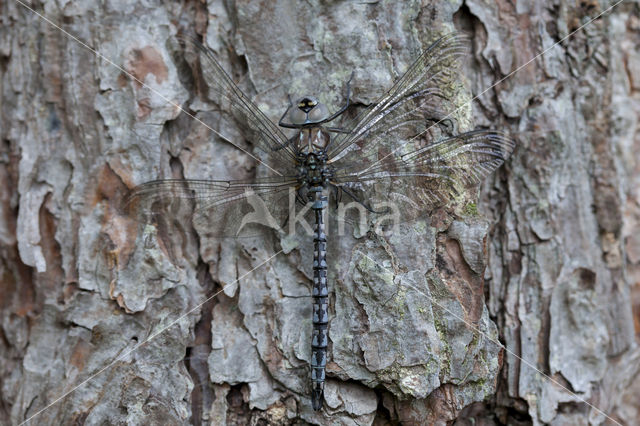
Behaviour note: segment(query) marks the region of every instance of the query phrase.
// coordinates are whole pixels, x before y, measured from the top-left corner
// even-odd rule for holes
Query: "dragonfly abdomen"
[[[326,245],[327,244],[324,220],[324,211],[327,206],[327,198],[325,188],[321,186],[312,186],[309,190],[309,200],[312,204],[311,208],[314,212],[315,217],[314,234],[314,240],[313,287],[312,291],[313,303],[313,327],[311,357],[312,404],[315,411],[322,408],[325,377],[326,356],[328,341],[328,293],[327,278]]]

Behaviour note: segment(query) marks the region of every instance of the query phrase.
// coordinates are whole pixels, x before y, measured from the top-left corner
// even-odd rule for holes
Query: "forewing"
[[[361,150],[372,151],[390,151],[402,144],[406,143],[435,123],[441,122],[446,125],[452,122],[446,118],[455,108],[450,100],[454,94],[453,84],[458,78],[459,59],[467,53],[466,36],[456,33],[450,33],[437,40],[422,53],[406,72],[382,98],[358,115],[351,123],[344,126],[348,133],[338,135],[331,143],[328,150],[330,161],[335,162],[346,157],[346,161],[357,161]]]
[[[149,223],[170,229],[175,228],[185,228],[191,224],[201,233],[210,237],[230,237],[234,238],[251,237],[263,233],[269,229],[279,230],[287,220],[290,193],[295,192],[297,182],[294,178],[277,177],[257,179],[253,181],[231,180],[200,180],[180,179],[158,180],[145,183],[134,188],[128,198],[127,204],[130,215],[143,223]]]
[[[199,70],[202,74],[208,89],[208,97],[218,105],[220,110],[231,114],[248,133],[247,137],[254,147],[258,149],[261,153],[256,157],[277,175],[288,175],[294,167],[295,154],[288,142],[288,138],[251,100],[233,81],[217,61],[212,50],[196,40],[187,36],[178,36],[177,40],[186,53],[194,54],[199,59],[200,65]]]

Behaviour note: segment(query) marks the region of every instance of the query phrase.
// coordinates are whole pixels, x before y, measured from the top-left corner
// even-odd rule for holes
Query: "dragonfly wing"
[[[361,113],[344,128],[350,132],[336,136],[328,148],[328,156],[334,162],[346,156],[354,160],[358,157],[361,150],[372,151],[389,151],[409,141],[435,123],[451,123],[445,119],[456,108],[450,100],[454,95],[453,83],[458,80],[459,59],[467,53],[466,36],[456,33],[451,33],[440,38],[425,50],[388,92],[372,105]]]
[[[200,65],[197,70],[203,77],[208,90],[207,96],[218,105],[221,111],[226,111],[236,118],[242,127],[248,131],[248,138],[251,142],[261,153],[256,153],[260,161],[277,174],[284,175],[289,175],[294,166],[295,154],[286,136],[251,100],[233,81],[217,61],[213,51],[196,40],[187,36],[178,36],[178,41],[187,54],[191,53],[199,59]]]
[[[152,223],[160,226],[185,228],[191,222],[199,232],[209,237],[248,237],[264,233],[267,228],[279,229],[287,219],[289,202],[292,192],[295,198],[297,179],[288,177],[259,178],[253,181],[235,180],[201,180],[179,179],[158,180],[145,183],[134,188],[128,198],[127,204],[131,215],[143,223]]]
[[[426,210],[443,204],[457,197],[501,165],[514,149],[514,142],[505,134],[489,130],[478,130],[451,136],[457,130],[447,119],[455,109],[454,99],[458,77],[459,59],[467,53],[467,37],[455,32],[442,37],[432,44],[382,98],[358,116],[348,128],[349,133],[339,135],[329,146],[329,162],[335,169],[333,185],[370,211],[377,211],[376,206],[386,206],[398,210],[404,220],[421,215]],[[447,129],[440,128],[440,124],[451,124]]]
[[[376,206],[393,204],[407,220],[422,214],[426,209],[436,207],[456,198],[478,183],[502,164],[514,149],[514,141],[504,133],[488,130],[476,130],[440,140],[410,151],[387,156],[382,154],[378,162],[369,162],[366,166],[337,169],[334,185],[353,195],[354,199],[368,204],[372,210],[376,210]]]

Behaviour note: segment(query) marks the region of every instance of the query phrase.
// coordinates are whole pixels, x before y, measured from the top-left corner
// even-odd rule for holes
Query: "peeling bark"
[[[18,424],[38,413],[32,421],[44,424],[393,424],[615,424],[634,424],[640,415],[640,352],[637,345],[640,325],[640,11],[638,2],[625,2],[560,43],[556,43],[610,6],[614,2],[506,1],[312,1],[108,2],[32,2],[29,6],[101,53],[96,55],[13,0],[0,4],[0,189],[1,423]],[[464,67],[455,121],[462,131],[478,126],[508,130],[517,137],[517,148],[510,162],[481,186],[477,210],[471,193],[458,210],[438,210],[427,220],[403,225],[395,236],[356,235],[330,241],[330,342],[324,410],[315,413],[310,407],[311,243],[267,235],[245,240],[211,239],[206,230],[187,223],[142,227],[126,214],[125,198],[129,188],[155,178],[250,178],[261,171],[252,158],[183,114],[172,104],[182,105],[224,137],[253,152],[242,124],[206,99],[206,81],[191,72],[195,58],[180,58],[165,42],[180,31],[200,36],[231,76],[274,122],[287,106],[286,94],[318,93],[329,107],[343,104],[343,84],[354,69],[353,94],[356,109],[374,102],[435,37],[456,29],[469,33],[473,51]]]

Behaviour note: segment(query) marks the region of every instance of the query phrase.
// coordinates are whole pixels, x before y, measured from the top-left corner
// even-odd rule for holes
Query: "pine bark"
[[[615,1],[503,1],[295,1],[75,2],[33,1],[28,3],[41,17],[14,0],[0,3],[0,328],[1,424],[19,424],[35,415],[30,424],[478,424],[634,424],[640,416],[640,351],[637,345],[640,324],[640,5],[628,0],[590,22]],[[420,226],[404,226],[398,236],[386,238],[371,233],[343,238],[329,247],[330,326],[324,410],[311,410],[309,367],[311,324],[312,244],[265,235],[250,240],[210,239],[204,229],[185,223],[168,229],[141,226],[127,215],[124,197],[134,185],[157,178],[250,178],[261,171],[250,156],[198,125],[167,101],[180,105],[249,152],[253,149],[242,123],[194,94],[206,92],[205,82],[190,73],[193,58],[178,60],[166,42],[180,31],[200,37],[235,81],[274,122],[287,106],[287,94],[321,94],[321,100],[337,109],[344,100],[344,84],[353,70],[354,109],[373,103],[432,40],[455,29],[470,35],[471,52],[460,76],[462,92],[455,118],[462,131],[478,126],[506,130],[518,143],[511,160],[481,186],[477,207],[469,193],[463,210],[441,211]]]

